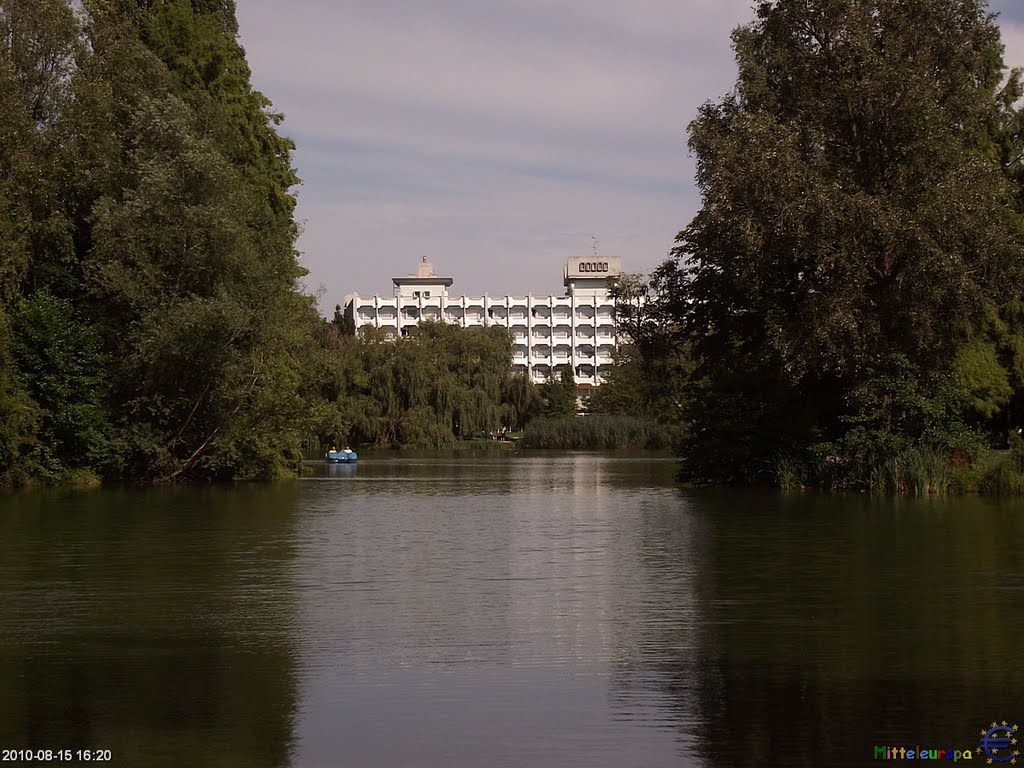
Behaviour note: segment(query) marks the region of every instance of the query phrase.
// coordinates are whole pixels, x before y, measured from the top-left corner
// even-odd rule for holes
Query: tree
[[[337,304],[335,308],[332,322],[344,335],[351,336],[355,335],[355,322],[353,318],[344,314],[340,304]]]
[[[230,0],[139,2],[132,0],[0,0],[0,271],[0,398],[13,410],[0,426],[4,475],[57,477],[64,468],[85,469],[128,480],[214,479],[272,476],[297,465],[299,438],[314,407],[301,399],[310,342],[318,322],[311,298],[298,292],[295,281],[304,273],[296,258],[291,141],[276,132],[280,117],[251,85]]]
[[[510,376],[505,383],[502,399],[503,405],[502,423],[512,431],[521,430],[529,419],[537,397],[536,390],[527,373],[517,373]]]
[[[539,387],[535,407],[537,416],[555,418],[575,415],[576,411],[577,389],[571,368],[565,366],[557,379],[550,379]]]
[[[0,489],[27,484],[32,479],[25,459],[39,444],[38,434],[40,417],[39,408],[24,389],[18,380],[17,371],[10,349],[11,343],[10,324],[5,312],[0,308]]]
[[[71,7],[63,0],[4,0],[0,7],[0,48],[5,67],[16,80],[24,114],[38,127],[46,126],[58,117],[67,91],[66,85],[74,70],[81,47],[78,25]]]
[[[678,317],[685,308],[676,304],[680,296],[684,274],[671,262],[658,267],[647,279],[641,275],[624,275],[611,286],[610,291],[615,303],[614,317],[617,328],[624,341],[613,354],[613,364],[609,372],[603,373],[603,384],[590,398],[587,409],[596,413],[627,415],[665,421],[678,421],[685,411],[684,405],[685,393],[680,385],[692,368],[688,344]]]
[[[1019,293],[1022,283],[1022,229],[1007,174],[1020,155],[1019,121],[1012,106],[1022,93],[1018,71],[1006,78],[998,27],[982,0],[766,0],[757,5],[755,21],[732,34],[739,72],[735,90],[718,102],[705,104],[690,127],[689,147],[695,154],[703,208],[678,238],[672,261],[662,268],[663,300],[698,363],[688,382],[687,414],[693,428],[683,459],[683,475],[694,480],[747,482],[768,479],[777,456],[838,453],[840,463],[858,453],[895,450],[956,431],[963,422],[963,398],[950,371],[992,313]]]
[[[293,359],[301,342],[296,333],[303,328],[303,300],[294,293],[293,284],[299,272],[292,250],[266,213],[260,196],[212,143],[199,135],[188,107],[172,96],[142,100],[135,111],[129,185],[97,202],[89,293],[103,308],[109,336],[118,350],[115,401],[124,404],[128,473],[145,473],[155,479],[173,479],[183,473],[231,477],[245,467],[262,466],[280,449],[279,439],[292,434],[293,412],[268,419],[269,398],[295,399],[277,389],[280,377],[291,378],[301,365]],[[252,443],[268,440],[258,452]]]
[[[0,133],[0,212],[0,290],[8,294],[23,287],[26,278],[34,289],[60,283],[62,288],[70,287],[76,257],[73,224],[68,218],[64,192],[67,181],[58,171],[63,156],[58,127],[72,102],[72,83],[85,52],[72,8],[62,0],[3,0],[0,4],[0,107],[3,117]]]
[[[299,182],[289,158],[295,144],[275,130],[284,117],[271,109],[271,101],[251,86],[249,68],[237,39],[238,33],[234,0],[166,0],[150,5],[140,24],[140,34],[147,47],[157,55],[180,84],[181,92],[196,112],[207,121],[206,128],[224,154],[243,174],[251,185],[259,191],[263,201],[293,237],[296,233],[292,214],[296,202],[290,190]]]
[[[395,339],[372,327],[364,327],[353,337],[336,323],[325,323],[321,333],[323,353],[318,355],[312,380],[318,400],[316,436],[322,445],[340,442],[367,442],[390,447],[446,448],[458,440],[478,438],[498,430],[521,425],[534,398],[533,385],[524,377],[511,374],[512,339],[508,330],[497,326],[469,328],[425,320],[407,335]]]
[[[80,321],[71,303],[43,291],[23,301],[13,320],[12,352],[17,365],[21,384],[40,409],[39,432],[35,447],[27,457],[37,473],[50,478],[58,478],[70,469],[102,467],[109,456],[110,430],[104,405],[107,385],[106,359],[101,350],[101,339],[93,327]]]

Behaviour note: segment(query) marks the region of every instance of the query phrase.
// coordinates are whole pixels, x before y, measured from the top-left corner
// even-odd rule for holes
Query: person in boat
[[[351,449],[347,443],[343,451],[346,453],[351,453]]]

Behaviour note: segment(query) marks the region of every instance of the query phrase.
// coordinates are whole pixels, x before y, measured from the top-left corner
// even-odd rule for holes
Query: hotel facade
[[[513,339],[512,371],[527,374],[535,384],[559,377],[564,369],[571,370],[580,390],[598,386],[611,364],[617,340],[613,316],[614,303],[608,292],[609,280],[621,276],[621,258],[596,256],[590,257],[569,257],[563,272],[565,294],[561,296],[454,296],[449,293],[454,278],[435,275],[432,265],[424,257],[415,274],[393,278],[395,295],[364,297],[354,293],[345,297],[345,315],[352,321],[357,332],[364,326],[380,327],[389,336],[405,335],[421,321],[436,320],[471,327],[496,325],[510,329]]]

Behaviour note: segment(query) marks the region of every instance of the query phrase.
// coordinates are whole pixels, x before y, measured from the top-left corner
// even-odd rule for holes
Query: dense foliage
[[[316,372],[310,377],[308,399],[319,403],[313,431],[320,445],[364,442],[388,447],[447,448],[458,440],[486,437],[497,432],[520,430],[537,406],[537,392],[527,377],[511,373],[512,339],[508,330],[498,326],[466,328],[435,322],[421,322],[411,335],[392,339],[376,328],[365,328],[357,335],[348,334],[340,317],[337,323],[323,324],[317,342],[323,350]]]
[[[660,268],[646,281],[635,275],[624,275],[611,285],[610,291],[615,303],[615,321],[625,342],[613,352],[613,365],[604,375],[604,382],[589,399],[586,409],[592,413],[635,416],[643,419],[673,424],[679,423],[684,417],[685,379],[691,369],[689,348],[672,313],[671,297],[675,295],[664,282],[677,278],[678,272],[674,266]]]
[[[290,142],[278,135],[268,101],[251,87],[231,1],[169,0],[160,3],[88,0],[0,0],[0,476],[3,484],[62,479],[73,473],[141,481],[274,476],[295,463],[306,410],[299,391],[311,333],[317,321],[311,300],[295,289],[302,272],[295,254]]]
[[[648,368],[666,371],[691,429],[682,454],[684,478],[701,483],[774,481],[781,465],[793,482],[864,488],[902,456],[938,456],[941,462],[971,462],[985,442],[1005,445],[1007,433],[1024,419],[1024,345],[1019,298],[1024,287],[1024,241],[1021,215],[1021,117],[1014,106],[1022,94],[1019,73],[1006,74],[998,26],[982,0],[767,0],[757,5],[755,20],[732,35],[739,72],[734,92],[702,107],[689,132],[704,206],[679,237],[672,257],[641,290],[647,302],[622,301],[625,319],[637,325],[639,350]]]

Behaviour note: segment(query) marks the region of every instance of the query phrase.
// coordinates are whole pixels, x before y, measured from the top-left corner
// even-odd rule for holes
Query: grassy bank
[[[0,475],[0,492],[12,492],[53,488],[83,489],[96,488],[102,486],[102,480],[96,473],[86,470],[72,470],[60,474],[56,474],[43,479],[32,476],[25,472],[10,472]]]
[[[498,440],[487,438],[472,438],[458,441],[453,447],[453,450],[478,449],[497,450],[507,450],[514,449],[518,443],[510,439]]]

